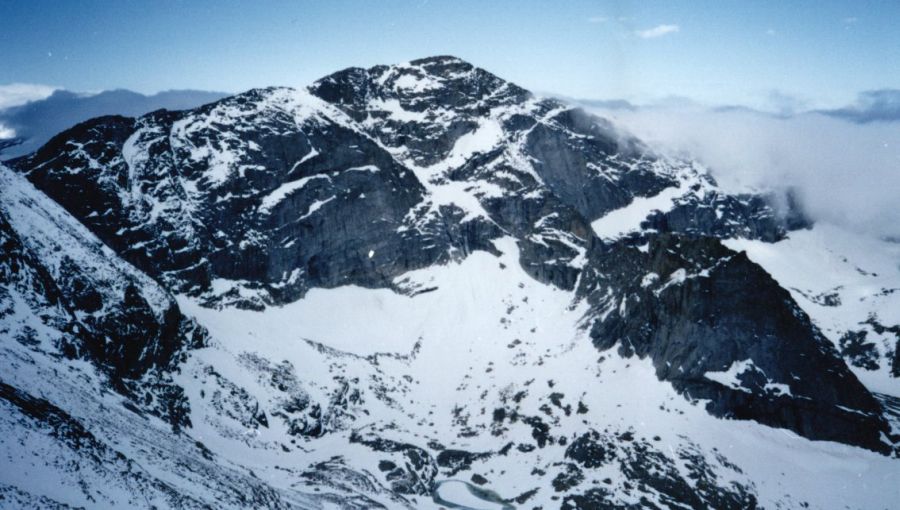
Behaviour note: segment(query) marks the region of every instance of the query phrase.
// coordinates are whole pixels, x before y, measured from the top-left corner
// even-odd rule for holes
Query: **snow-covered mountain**
[[[0,159],[8,159],[29,154],[48,142],[54,135],[77,124],[98,116],[114,114],[132,116],[138,116],[158,109],[179,110],[192,108],[221,99],[227,95],[223,93],[191,90],[170,90],[151,95],[144,95],[128,90],[117,89],[93,94],[85,94],[64,90],[56,90],[48,97],[21,105],[0,110]]]
[[[7,506],[357,508],[888,508],[900,493],[900,359],[900,247],[866,239],[827,225],[812,225],[795,203],[755,192],[727,193],[701,165],[659,154],[605,120],[553,99],[543,99],[454,57],[433,57],[401,65],[343,70],[302,89],[260,88],[191,110],[96,118],[59,134],[38,151],[1,168],[0,215],[4,259],[1,275],[3,462],[16,468],[0,475],[0,498]]]

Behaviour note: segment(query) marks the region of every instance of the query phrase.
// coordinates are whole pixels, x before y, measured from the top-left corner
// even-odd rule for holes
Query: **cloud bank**
[[[807,213],[815,220],[836,223],[857,231],[884,237],[900,238],[900,122],[876,122],[862,123],[821,113],[806,113],[790,116],[775,116],[743,109],[710,110],[698,107],[650,107],[631,109],[588,108],[610,119],[656,148],[675,155],[692,157],[705,164],[724,188],[736,191],[750,189],[777,191],[794,190]]]
[[[878,90],[866,91],[859,94],[855,103],[844,108],[819,111],[822,113],[860,123],[877,122],[881,121],[888,122],[900,121],[900,89],[880,89]]]
[[[29,102],[46,98],[52,94],[56,88],[51,86],[36,84],[14,83],[6,85],[0,85],[0,110],[7,108],[21,105]]]

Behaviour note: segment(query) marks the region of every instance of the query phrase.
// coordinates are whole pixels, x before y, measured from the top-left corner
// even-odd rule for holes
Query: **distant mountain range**
[[[117,89],[93,94],[88,94],[64,90],[57,90],[47,98],[0,110],[0,160],[7,160],[34,152],[56,134],[92,118],[107,115],[140,116],[158,109],[174,110],[186,110],[219,100],[230,94],[223,92],[192,90],[170,90],[151,95],[146,95],[124,89]],[[856,103],[841,108],[813,110],[805,113],[817,113],[858,123],[881,122],[891,122],[900,120],[900,90],[891,89],[860,92]],[[638,110],[648,107],[619,99],[608,100],[564,98],[563,99],[590,108],[609,110]],[[712,109],[716,112],[739,110],[760,113],[764,112],[741,106],[726,106]],[[14,133],[12,138],[1,138],[6,130]]]
[[[819,114],[861,124],[876,122],[900,122],[900,89],[879,89],[859,93],[855,102],[840,108],[803,110],[792,110],[785,112],[772,112],[741,105],[722,105],[708,109],[713,113],[743,112],[782,117],[806,114]],[[593,99],[556,96],[563,100],[591,109],[614,111],[619,110],[634,111],[651,108],[665,108],[675,106],[691,106],[697,108],[705,107],[686,98],[673,98],[660,103],[636,104],[623,99]]]
[[[86,120],[99,116],[115,114],[129,116],[139,116],[158,109],[181,110],[193,108],[225,97],[227,93],[191,90],[174,90],[161,92],[153,95],[145,95],[128,90],[118,89],[91,95],[64,90],[57,90],[47,98],[18,106],[0,110],[0,127],[14,131],[14,138],[0,139],[0,159],[8,159],[30,153],[49,141],[54,135]]]
[[[859,123],[900,121],[900,89],[881,89],[879,90],[867,91],[860,94],[855,104],[843,108],[818,111],[821,113]]]

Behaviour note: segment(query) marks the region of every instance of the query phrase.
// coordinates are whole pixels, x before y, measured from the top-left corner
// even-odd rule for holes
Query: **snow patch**
[[[264,213],[269,212],[276,205],[285,199],[289,195],[302,188],[312,180],[320,179],[324,179],[330,182],[331,178],[326,174],[318,174],[316,175],[302,178],[295,181],[291,181],[283,184],[262,198],[261,203],[259,207],[259,211]]]
[[[632,232],[640,230],[640,225],[653,211],[668,212],[675,206],[676,199],[692,192],[692,188],[699,182],[696,172],[700,171],[692,166],[686,169],[676,169],[682,172],[679,184],[665,189],[653,196],[647,197],[634,197],[627,206],[609,212],[591,223],[593,230],[601,239],[614,240]],[[658,163],[657,166],[664,165],[677,166],[673,163]]]

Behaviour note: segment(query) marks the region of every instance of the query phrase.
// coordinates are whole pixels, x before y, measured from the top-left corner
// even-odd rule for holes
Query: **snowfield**
[[[433,290],[410,297],[386,290],[351,287],[313,290],[304,300],[262,312],[206,309],[183,297],[180,305],[210,329],[216,344],[193,353],[179,380],[187,389],[196,419],[192,434],[231,462],[244,465],[275,487],[290,487],[290,473],[318,460],[325,461],[337,455],[362,471],[377,472],[380,457],[362,445],[350,443],[348,430],[298,443],[273,419],[268,429],[248,429],[223,419],[208,403],[213,386],[201,376],[208,367],[248,391],[263,409],[275,406],[281,395],[261,382],[244,360],[249,356],[288,366],[309,392],[326,401],[334,379],[358,380],[366,410],[350,408],[353,430],[380,430],[391,439],[416,438],[422,448],[433,440],[446,447],[475,452],[491,451],[505,443],[527,444],[533,442],[529,426],[512,427],[499,436],[491,434],[492,412],[509,396],[524,390],[520,413],[540,415],[550,393],[561,394],[563,405],[586,406],[586,414],[556,412],[552,434],[572,440],[588,429],[626,431],[649,441],[680,464],[676,452],[686,447],[699,448],[721,479],[750,483],[764,508],[796,507],[803,501],[815,508],[881,508],[887,494],[896,494],[900,475],[892,458],[836,443],[810,441],[795,434],[749,422],[716,419],[704,411],[702,402],[690,403],[657,377],[649,360],[626,359],[611,351],[598,353],[580,327],[582,308],[568,293],[535,282],[520,269],[515,243],[507,238],[496,243],[503,256],[475,253],[461,263],[410,273],[402,285]],[[513,450],[508,458],[496,456],[474,464],[473,470],[490,480],[488,487],[506,499],[538,488],[529,505],[553,505],[553,465],[563,460],[565,447],[557,445],[526,454]],[[473,508],[501,508],[475,499],[459,482],[439,486],[442,499]],[[622,471],[609,467],[589,472],[587,483],[621,488],[629,479]],[[390,402],[369,392],[383,380]],[[429,498],[409,498],[415,508],[432,508]],[[303,450],[303,456],[285,455],[280,445]],[[720,454],[743,471],[738,472],[721,463]],[[547,470],[546,476],[534,476],[535,467]],[[464,409],[464,427],[454,409]]]

